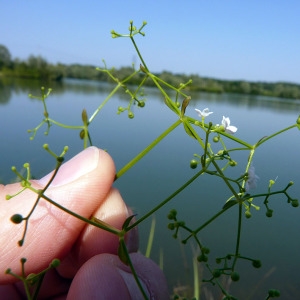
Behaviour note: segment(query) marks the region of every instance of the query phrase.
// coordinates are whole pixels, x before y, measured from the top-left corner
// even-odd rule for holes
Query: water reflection
[[[246,264],[241,264],[241,283],[229,287],[242,299],[262,299],[268,288],[280,288],[283,295],[282,299],[296,299],[299,294],[299,276],[300,262],[297,258],[300,242],[298,238],[300,226],[299,211],[288,206],[285,199],[278,197],[271,204],[275,214],[274,218],[266,219],[261,201],[261,210],[245,223],[243,229],[245,234],[241,242],[241,251],[246,255],[251,255],[264,261],[262,270],[254,270]],[[70,145],[69,158],[82,150],[82,142],[78,137],[78,132],[70,131],[52,126],[49,136],[44,136],[41,130],[34,141],[30,141],[25,129],[35,127],[42,118],[42,105],[37,101],[28,99],[28,93],[39,95],[41,83],[37,81],[12,80],[4,84],[2,80],[0,94],[3,100],[0,110],[0,119],[6,130],[1,132],[0,179],[10,180],[10,167],[14,164],[19,168],[25,161],[29,161],[36,178],[44,175],[54,167],[55,163],[41,149],[41,145],[46,142],[59,153],[64,145]],[[172,193],[177,188],[193,176],[194,170],[189,169],[189,162],[194,153],[202,154],[199,146],[194,140],[187,136],[182,128],[178,128],[123,177],[115,183],[126,201],[140,217]],[[135,120],[129,120],[126,115],[116,115],[118,105],[126,106],[131,98],[121,90],[108,104],[91,126],[91,134],[94,144],[108,150],[114,159],[118,170],[175,121],[177,117],[165,108],[160,91],[146,87],[144,91],[148,99],[145,108],[137,110]],[[180,218],[188,222],[188,226],[195,227],[206,220],[222,207],[227,196],[223,183],[219,181],[211,182],[212,177],[205,175],[180,194],[157,214],[157,226],[152,257],[158,260],[160,248],[164,251],[165,268],[171,286],[192,282],[191,261],[186,261],[181,247],[168,230],[166,216],[170,208],[176,208],[180,213]],[[260,138],[294,122],[300,111],[299,101],[264,97],[223,94],[193,93],[189,114],[194,113],[193,108],[197,107],[202,109],[209,105],[214,114],[210,116],[213,122],[220,120],[224,111],[229,112],[234,124],[239,128],[237,135],[254,142]],[[300,144],[291,142],[300,136],[296,129],[265,145],[255,155],[255,167],[260,178],[256,191],[265,193],[269,180],[279,176],[276,185],[283,189],[290,180],[296,181],[292,193],[296,198],[300,194],[299,169],[299,161],[298,156]],[[82,108],[95,109],[113,89],[112,85],[95,81],[66,80],[61,83],[52,82],[53,94],[48,102],[51,115],[70,124],[79,124]],[[236,220],[236,211],[230,211],[200,235],[201,240],[217,254],[223,255],[225,251],[232,252],[235,240]],[[240,176],[246,163],[249,153],[244,151],[231,154],[240,164],[235,168],[229,170],[236,178]],[[149,222],[144,222],[140,228],[141,233],[141,250],[144,251],[148,236]],[[244,293],[249,292],[249,286],[254,286],[255,293],[252,298]],[[192,252],[188,245],[185,250],[187,254]],[[263,276],[272,270],[268,278]],[[213,143],[212,148],[220,146]]]
[[[53,92],[58,95],[67,91],[78,94],[90,95],[100,93],[98,92],[109,94],[115,86],[115,85],[109,83],[89,80],[68,79],[58,82],[44,82],[37,80],[14,78],[6,78],[0,77],[0,104],[4,104],[10,101],[12,94],[12,90],[15,93],[24,93],[36,95],[40,95],[40,89],[43,85],[44,89],[52,88]],[[213,104],[225,104],[229,106],[240,107],[247,107],[248,109],[260,107],[260,108],[265,109],[284,112],[293,112],[299,110],[300,104],[300,100],[290,99],[286,99],[271,97],[234,94],[218,94],[198,92],[189,94],[192,97],[191,106],[201,106],[201,102],[206,101]],[[146,87],[141,90],[145,97],[156,99],[163,103],[164,101],[163,97],[158,89]],[[121,87],[116,94],[121,100],[128,101],[128,96]],[[170,96],[175,99],[175,95],[174,91],[170,91]],[[134,87],[128,87],[133,90],[134,90]]]

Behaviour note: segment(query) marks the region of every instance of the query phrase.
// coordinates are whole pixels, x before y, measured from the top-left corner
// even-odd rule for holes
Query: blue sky
[[[0,0],[1,25],[0,30],[0,44],[7,46],[14,58],[26,59],[30,54],[42,56],[50,62],[91,64],[101,67],[103,58],[109,67],[129,66],[133,62],[139,64],[139,60],[129,39],[112,39],[110,33],[112,29],[122,33],[127,33],[130,19],[139,27],[144,19],[148,24],[144,29],[146,37],[138,36],[136,41],[150,70],[156,73],[165,70],[178,73],[195,74],[206,77],[225,79],[241,79],[255,81],[286,81],[300,83],[300,0],[253,0],[249,1],[239,0],[205,0],[191,1],[163,0],[151,1],[111,0],[107,1],[95,0],[78,1],[54,0],[49,1],[37,0]]]

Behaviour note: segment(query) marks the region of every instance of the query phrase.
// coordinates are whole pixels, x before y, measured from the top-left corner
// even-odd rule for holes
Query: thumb
[[[25,220],[19,224],[14,224],[9,220],[13,214],[20,214],[25,218],[29,213],[37,200],[37,194],[27,189],[19,195],[8,200],[4,200],[7,194],[12,195],[21,190],[20,184],[12,184],[6,186],[0,185],[0,241],[1,245],[0,252],[0,279],[2,283],[11,282],[14,277],[3,274],[8,267],[17,274],[20,269],[20,258],[25,257],[27,261],[25,267],[27,273],[36,272],[48,266],[52,259],[63,257],[70,249],[85,225],[83,221],[77,219],[42,199],[39,202],[29,220],[27,233],[22,247],[18,247],[18,242],[22,237],[24,232]],[[88,219],[101,204],[109,192],[115,176],[115,168],[112,159],[106,152],[94,147],[90,147],[80,153],[69,161],[62,165],[52,183],[44,194],[49,198],[70,210]],[[52,173],[39,180],[31,182],[34,189],[42,189],[50,180]]]
[[[120,299],[120,297],[125,300],[140,299],[144,298],[131,272],[130,268],[120,261],[116,255],[110,254],[100,254],[93,257],[84,264],[74,278],[69,291],[67,299],[113,299]],[[155,263],[151,260],[138,253],[132,253],[130,256],[135,270],[145,293],[148,299],[155,299],[159,300],[169,299],[169,295],[166,280],[163,273]]]

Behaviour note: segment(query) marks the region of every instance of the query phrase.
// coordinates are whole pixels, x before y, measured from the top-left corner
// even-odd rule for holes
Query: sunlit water
[[[269,287],[281,290],[282,299],[296,299],[300,297],[300,261],[299,257],[300,241],[300,208],[295,209],[286,203],[286,198],[282,196],[271,198],[270,206],[274,211],[274,217],[265,218],[265,210],[260,197],[255,203],[261,207],[260,211],[253,211],[252,219],[244,219],[242,227],[241,254],[262,260],[263,266],[259,269],[254,269],[249,262],[238,262],[237,269],[241,276],[239,283],[228,283],[229,291],[240,299],[263,299]],[[24,162],[30,162],[33,176],[37,178],[46,174],[54,167],[55,163],[42,148],[43,143],[48,143],[58,154],[66,144],[70,148],[67,159],[82,150],[83,145],[78,132],[52,126],[48,136],[44,136],[45,126],[39,130],[34,140],[30,142],[27,130],[36,127],[42,119],[43,107],[40,101],[28,98],[28,93],[39,94],[38,83],[20,81],[14,82],[0,86],[0,106],[1,138],[0,177],[2,182],[9,182],[15,178],[10,169],[13,164],[20,170]],[[187,135],[182,127],[179,127],[115,183],[129,206],[131,206],[139,218],[162,201],[194,175],[197,170],[191,170],[189,163],[195,153],[201,155],[202,151],[197,142]],[[168,220],[166,216],[171,208],[178,209],[178,218],[185,221],[190,228],[196,228],[221,209],[230,194],[223,182],[212,176],[205,175],[194,182],[184,191],[177,196],[156,214],[156,232],[151,256],[157,263],[161,252],[163,256],[163,266],[171,287],[193,286],[192,252],[196,250],[194,242],[183,246],[179,241],[172,238],[173,233],[167,229]],[[144,108],[133,107],[135,118],[129,120],[126,114],[116,115],[118,106],[127,106],[128,100],[125,94],[116,94],[100,112],[90,127],[93,144],[108,151],[116,162],[117,171],[142,150],[154,139],[176,121],[176,115],[166,107],[160,94],[154,89],[145,89],[146,104]],[[197,118],[194,108],[203,109],[207,107],[214,112],[207,120],[220,124],[223,116],[230,117],[232,125],[239,127],[236,136],[244,139],[251,144],[283,128],[294,124],[300,112],[300,102],[281,99],[240,95],[222,95],[197,93],[192,95],[192,100],[185,114]],[[269,141],[258,149],[254,158],[254,165],[259,179],[257,188],[252,193],[266,192],[270,179],[277,179],[273,190],[284,188],[290,180],[296,184],[289,190],[294,198],[299,198],[300,192],[299,160],[300,142],[300,133],[296,128]],[[97,82],[69,80],[62,84],[52,86],[54,90],[47,101],[48,108],[51,118],[72,125],[81,125],[81,112],[84,107],[90,116],[114,87]],[[237,220],[237,208],[233,208],[203,230],[199,235],[201,242],[211,249],[210,261],[212,268],[219,266],[214,263],[215,257],[235,252]],[[235,179],[243,173],[249,152],[232,152],[232,158],[238,161],[238,166],[229,170]],[[140,225],[141,241],[141,251],[145,252],[151,219]],[[209,284],[202,284],[203,298],[213,290]],[[203,276],[207,278],[207,271],[202,266]],[[179,237],[184,238],[187,234],[182,231]],[[228,148],[237,146],[229,141]],[[215,144],[212,148],[219,149],[221,145]]]

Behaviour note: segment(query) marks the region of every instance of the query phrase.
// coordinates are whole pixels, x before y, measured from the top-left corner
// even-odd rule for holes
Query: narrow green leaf
[[[126,219],[123,224],[122,227],[123,230],[127,228],[130,224],[131,220],[137,215],[135,214],[131,216]]]
[[[235,200],[231,200],[227,202],[226,202],[222,209],[227,209],[235,205],[236,203],[237,205],[237,201]]]
[[[178,115],[180,114],[179,110],[175,103],[168,97],[165,97],[164,100],[165,104],[174,112]]]
[[[183,125],[185,130],[188,135],[195,139],[197,139],[197,138],[192,131],[191,131],[189,126],[184,122],[183,121]]]
[[[120,240],[119,246],[118,249],[118,256],[122,262],[126,264],[127,265],[129,265],[128,254],[128,253],[124,240]]]

